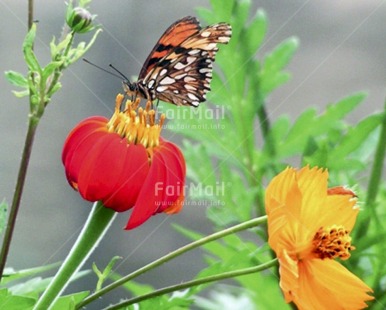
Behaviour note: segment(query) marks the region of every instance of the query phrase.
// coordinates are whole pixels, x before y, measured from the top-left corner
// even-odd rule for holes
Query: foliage
[[[290,80],[291,74],[285,70],[299,46],[297,38],[288,38],[260,59],[256,56],[265,39],[268,27],[265,11],[258,9],[253,16],[251,0],[211,0],[212,9],[201,8],[197,10],[202,20],[210,25],[222,21],[232,24],[232,38],[228,46],[222,46],[216,57],[216,66],[207,103],[201,105],[195,110],[163,105],[158,108],[170,115],[167,128],[183,137],[183,151],[187,164],[189,181],[187,205],[197,203],[205,204],[208,220],[212,223],[214,232],[221,232],[231,225],[237,225],[265,215],[264,202],[264,187],[276,174],[288,165],[302,166],[307,165],[328,168],[332,186],[346,184],[358,193],[362,210],[352,236],[356,250],[352,252],[352,258],[343,264],[372,287],[377,301],[372,304],[373,309],[381,309],[386,302],[386,267],[383,263],[386,247],[383,241],[386,231],[383,219],[386,215],[382,202],[386,199],[386,183],[381,181],[386,135],[386,117],[384,113],[376,113],[364,116],[358,123],[348,122],[349,117],[365,100],[367,94],[360,92],[331,103],[322,111],[306,106],[294,120],[285,114],[273,120],[269,118],[267,99],[277,88]],[[94,293],[83,291],[60,297],[54,302],[53,309],[79,309],[118,286],[122,286],[133,299],[146,296],[133,305],[124,300],[106,309],[185,309],[194,306],[199,309],[290,309],[283,299],[279,286],[277,268],[241,276],[235,276],[224,285],[207,280],[214,276],[258,266],[275,258],[268,245],[266,227],[246,227],[244,233],[227,233],[201,244],[202,258],[207,267],[200,271],[193,281],[203,281],[180,290],[178,285],[168,291],[158,290],[149,284],[142,284],[132,279],[195,247],[194,243],[207,237],[196,231],[175,225],[174,229],[193,242],[184,249],[159,260],[123,277],[113,272],[114,265],[119,258],[115,256],[102,272],[94,263],[93,269],[98,278]],[[59,80],[63,70],[80,58],[93,44],[99,31],[98,29],[88,44],[81,42],[76,48],[72,47],[74,34],[96,29],[91,23],[94,15],[86,15],[85,20],[79,22],[79,12],[83,17],[84,11],[67,11],[67,22],[77,28],[57,42],[51,41],[51,62],[45,66],[40,65],[33,49],[37,28],[32,26],[23,44],[23,51],[29,71],[26,76],[10,70],[5,76],[14,85],[23,89],[14,93],[17,97],[30,96],[31,116],[39,120],[53,94],[61,88]],[[44,291],[51,280],[37,275],[57,266],[47,266],[18,272],[6,270],[0,289],[0,305],[6,305],[10,309],[31,309],[35,304],[39,294]],[[0,206],[0,228],[6,227],[4,215],[8,206],[4,201]],[[80,271],[75,278],[86,274]],[[105,283],[112,279],[112,284]]]

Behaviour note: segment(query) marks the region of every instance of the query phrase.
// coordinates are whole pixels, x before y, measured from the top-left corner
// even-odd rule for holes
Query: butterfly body
[[[197,19],[193,17],[188,16],[177,21],[169,27],[161,37],[146,60],[142,68],[137,82],[124,81],[124,89],[129,96],[138,96],[153,101],[157,99],[177,105],[197,106],[202,102],[206,100],[206,94],[210,89],[210,83],[212,76],[212,67],[218,47],[216,43],[221,43],[225,44],[229,42],[231,35],[231,26],[225,23],[220,23],[203,28],[201,28]]]

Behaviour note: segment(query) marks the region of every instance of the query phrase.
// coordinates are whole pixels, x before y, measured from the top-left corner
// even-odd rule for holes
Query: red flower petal
[[[90,117],[80,123],[71,131],[64,144],[64,147],[62,153],[62,161],[65,167],[66,176],[68,181],[73,188],[77,189],[77,184],[79,169],[83,161],[86,157],[85,153],[89,152],[89,146],[79,148],[81,145],[84,139],[94,140],[96,142],[101,135],[105,134],[105,132],[107,119],[102,117]],[[92,141],[90,145],[92,145]]]
[[[70,154],[72,150],[73,152],[74,145],[82,141],[84,137],[88,135],[95,130],[98,130],[105,127],[108,121],[106,118],[99,116],[95,116],[86,119],[81,122],[70,132],[65,141],[62,153],[62,161],[64,165],[66,160],[67,156],[73,156]]]
[[[171,205],[183,194],[183,190],[185,174],[185,162],[181,159],[182,155],[178,149],[171,143],[161,141],[163,142],[160,147],[154,150],[154,154],[152,158],[152,162],[149,173],[139,193],[138,197],[127,225],[125,229],[132,229],[140,225],[150,218],[154,213],[161,212]],[[176,156],[172,155],[172,151],[177,152],[174,154],[181,154]],[[161,205],[163,206],[163,210],[158,211]],[[176,193],[172,193],[175,189]]]
[[[93,201],[102,200],[109,196],[115,190],[118,180],[125,169],[125,158],[121,155],[125,155],[127,146],[126,140],[123,140],[118,134],[105,132],[105,135],[99,138],[97,142],[91,146],[87,156],[87,160],[84,160],[79,170],[78,183],[79,192],[85,200]],[[89,145],[88,141],[84,138],[83,143]]]
[[[104,136],[106,135],[106,131],[93,131],[85,138],[79,142],[77,141],[73,141],[74,143],[72,148],[69,152],[69,156],[67,156],[64,164],[66,169],[66,176],[70,184],[76,189],[78,189],[78,179],[80,170],[84,162],[88,160],[88,155],[93,146]]]
[[[153,155],[152,162],[148,176],[143,184],[140,192],[127,225],[125,229],[132,229],[142,224],[154,214],[158,208],[160,204],[160,199],[163,194],[162,184],[166,184],[164,183],[165,178],[166,170],[164,162],[160,155],[156,153]],[[161,188],[157,187],[161,184]]]
[[[185,177],[186,171],[185,162],[183,158],[180,150],[173,144],[169,142],[165,141],[162,145],[160,145],[159,149],[155,149],[155,152],[159,152],[162,157],[166,167],[165,183],[164,187],[165,187],[164,195],[161,200],[161,204],[156,213],[163,212],[171,207],[175,201],[182,197],[182,201],[183,203],[184,191]],[[174,211],[169,213],[175,213]]]
[[[132,145],[126,146],[126,152],[119,155],[122,156],[123,166],[122,172],[114,192],[102,202],[105,206],[113,209],[118,212],[126,211],[134,206],[139,192],[140,191],[149,171],[149,164],[147,152],[144,146],[131,144]]]

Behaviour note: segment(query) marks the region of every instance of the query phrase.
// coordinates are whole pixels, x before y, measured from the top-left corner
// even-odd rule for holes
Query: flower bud
[[[93,18],[94,20],[95,15],[93,15],[86,9],[82,7],[76,7],[74,8],[70,5],[69,4],[67,11],[66,21],[68,26],[75,32],[78,33],[84,33],[89,31],[95,27],[92,24]]]

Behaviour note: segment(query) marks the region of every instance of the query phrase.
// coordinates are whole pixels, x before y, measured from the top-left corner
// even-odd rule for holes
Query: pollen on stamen
[[[164,114],[161,115],[157,125],[156,112],[152,107],[152,101],[147,101],[145,108],[139,107],[140,99],[136,99],[134,102],[127,100],[125,104],[125,109],[121,111],[124,96],[119,94],[116,98],[115,110],[113,115],[107,125],[107,131],[116,133],[127,140],[128,143],[141,144],[148,149],[159,145],[159,140],[161,131],[165,118]],[[150,155],[152,152],[148,152]]]
[[[313,242],[314,247],[313,254],[318,258],[324,259],[327,258],[333,259],[338,257],[343,260],[347,259],[351,256],[350,251],[355,249],[355,247],[351,245],[351,238],[349,235],[349,231],[342,226],[332,225],[334,226],[322,228],[322,227],[318,230],[314,237]]]

